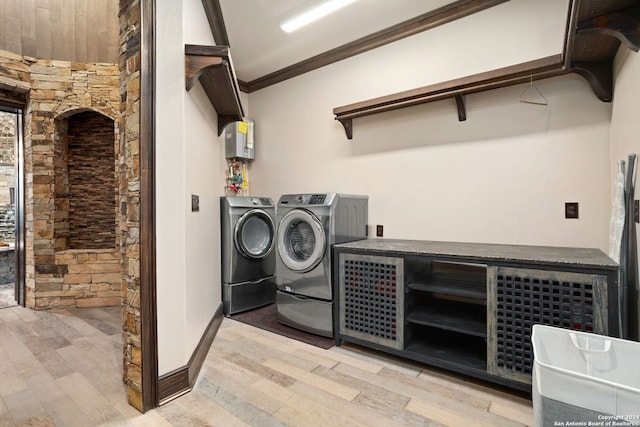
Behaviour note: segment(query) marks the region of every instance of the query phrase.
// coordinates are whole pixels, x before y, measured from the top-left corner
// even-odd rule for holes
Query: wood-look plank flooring
[[[111,308],[33,311],[20,307],[0,309],[0,426],[323,426],[516,426],[533,424],[532,401],[481,383],[351,346],[336,347],[325,350],[225,318],[206,359],[193,391],[154,410],[141,414],[127,404],[121,376],[122,352],[119,308]]]

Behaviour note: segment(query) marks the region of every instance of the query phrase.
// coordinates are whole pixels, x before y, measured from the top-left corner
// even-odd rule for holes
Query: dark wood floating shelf
[[[353,119],[449,98],[455,99],[459,121],[465,121],[467,116],[465,95],[523,83],[569,73],[579,74],[589,83],[595,95],[604,102],[610,102],[612,98],[612,60],[620,43],[637,53],[640,47],[640,0],[627,0],[617,3],[612,0],[606,0],[595,9],[587,7],[590,2],[584,2],[585,6],[580,6],[580,2],[573,0],[571,4],[563,53],[544,58],[423,87],[334,108],[333,113],[336,119],[343,125],[348,139],[353,138]],[[593,16],[592,12],[601,8],[604,12],[600,15]]]
[[[563,66],[562,55],[558,54],[553,56],[508,67],[452,80],[352,104],[334,108],[333,113],[335,117],[344,127],[348,139],[352,139],[353,132],[352,119],[399,109],[449,98],[455,98],[458,111],[458,117],[460,121],[466,120],[466,101],[464,97],[468,94],[513,85],[529,81],[533,78],[537,79],[549,77],[563,73]]]
[[[226,125],[232,122],[241,121],[244,115],[239,96],[239,90],[228,46],[212,46],[192,45],[186,44],[185,49],[186,90],[190,91],[198,79],[200,81],[206,93],[218,116],[218,135],[221,135]]]

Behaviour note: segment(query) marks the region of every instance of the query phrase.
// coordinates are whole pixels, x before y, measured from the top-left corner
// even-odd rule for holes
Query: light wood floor
[[[121,349],[120,310],[116,308],[33,311],[19,307],[0,309],[0,426],[121,426],[368,426],[500,426],[533,424],[532,406],[528,399],[419,365],[400,361],[349,346],[336,347],[325,350],[283,337],[228,319],[224,320],[192,392],[142,415],[126,404],[125,389],[121,379]]]

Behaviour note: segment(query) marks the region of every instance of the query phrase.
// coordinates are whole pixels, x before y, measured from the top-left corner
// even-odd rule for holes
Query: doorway
[[[24,246],[23,149],[23,133],[22,109],[0,105],[0,309],[25,303],[24,288],[25,275]]]

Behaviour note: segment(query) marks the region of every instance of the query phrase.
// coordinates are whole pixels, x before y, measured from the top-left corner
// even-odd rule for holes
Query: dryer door
[[[322,261],[326,245],[326,239],[324,230],[321,223],[315,215],[308,211],[301,209],[293,209],[285,214],[281,219],[278,230],[278,253],[283,263],[291,270],[297,272],[306,272],[312,269]]]
[[[244,213],[236,223],[234,235],[234,242],[237,249],[245,258],[254,259],[263,259],[271,252],[274,246],[275,228],[274,222],[267,212],[261,209],[253,209]]]

